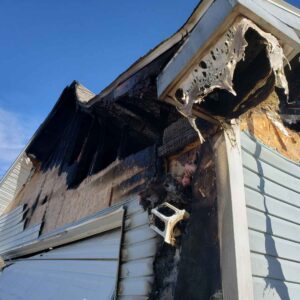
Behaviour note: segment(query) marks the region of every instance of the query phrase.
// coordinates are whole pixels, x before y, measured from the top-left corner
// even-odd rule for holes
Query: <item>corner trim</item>
[[[222,283],[224,300],[253,300],[253,288],[251,266],[249,241],[246,208],[242,162],[241,154],[240,131],[238,125],[233,125],[225,131],[222,131],[220,135],[215,138],[213,146],[216,166],[217,184],[219,237],[222,277]]]

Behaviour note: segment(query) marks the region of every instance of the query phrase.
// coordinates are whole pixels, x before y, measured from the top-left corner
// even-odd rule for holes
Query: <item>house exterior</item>
[[[299,9],[279,0],[203,0],[180,30],[140,59],[97,96],[76,81],[66,87],[52,110],[0,183],[0,255],[3,261],[0,276],[0,300],[28,299],[34,300],[49,299],[202,299],[251,300],[300,299],[300,116],[299,112],[300,94],[300,16]]]

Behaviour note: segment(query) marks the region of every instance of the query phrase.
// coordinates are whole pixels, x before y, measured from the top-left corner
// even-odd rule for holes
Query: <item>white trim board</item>
[[[245,196],[243,172],[241,153],[239,126],[234,125],[231,130],[227,132],[223,131],[219,136],[215,138],[213,146],[216,166],[218,209],[219,237],[220,245],[220,256],[223,296],[223,300],[253,300],[253,292],[251,266],[250,252],[248,232],[247,216]]]

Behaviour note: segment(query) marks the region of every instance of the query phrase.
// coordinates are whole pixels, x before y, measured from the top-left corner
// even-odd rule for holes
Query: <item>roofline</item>
[[[112,82],[106,87],[98,94],[87,103],[84,103],[84,106],[88,107],[92,105],[96,102],[100,100],[111,93],[117,86],[121,84],[127,80],[132,76],[150,63],[157,58],[166,51],[182,40],[192,32],[195,27],[202,17],[210,7],[216,0],[202,0],[195,9],[184,25],[175,33],[170,37],[151,50],[144,56],[139,59],[135,62],[126,70],[122,73]],[[274,0],[264,0],[269,2],[277,7],[295,15],[296,16],[300,16],[300,10],[284,1]],[[237,4],[245,5],[245,9],[248,5],[244,3],[249,1],[237,0],[228,0],[231,4],[233,9]]]
[[[170,37],[162,42],[157,46],[151,50],[145,55],[132,64],[129,68],[122,73],[111,83],[105,88],[97,95],[91,101],[92,103],[95,98],[100,99],[104,97],[113,91],[117,86],[125,81],[140,70],[146,66],[162,54],[171,48],[189,34],[194,28],[203,15],[215,0],[202,0],[195,9],[184,25],[174,34]]]
[[[285,1],[281,0],[267,0],[267,1],[284,10],[297,16],[298,17],[300,17],[300,9],[290,4]]]
[[[47,124],[49,120],[54,113],[57,106],[61,100],[63,95],[66,90],[66,89],[70,89],[74,88],[74,95],[78,104],[87,103],[91,97],[91,95],[95,95],[93,93],[78,82],[74,80],[71,84],[64,88],[63,92],[60,95],[50,112],[34,133],[29,140],[25,146],[21,151],[17,157],[13,162],[0,180],[0,188],[6,181],[14,170],[18,164],[24,158],[28,158],[27,154],[26,153],[27,150],[35,139]],[[87,96],[83,97],[83,95],[85,92]],[[1,214],[1,208],[0,210],[0,216]],[[1,203],[0,201],[0,205],[1,207]],[[7,207],[9,204],[8,202]]]
[[[165,101],[168,93],[188,71],[195,61],[201,57],[206,50],[213,44],[218,37],[222,35],[235,20],[238,16],[244,16],[253,21],[264,30],[266,30],[274,35],[283,42],[289,45],[292,49],[287,58],[291,60],[300,50],[300,39],[296,32],[295,28],[291,27],[269,12],[262,6],[253,1],[247,0],[215,0],[210,8],[201,20],[196,24],[195,28],[191,33],[189,37],[157,77],[157,86],[158,98]],[[264,3],[270,1],[266,0]],[[294,18],[299,19],[293,15]]]

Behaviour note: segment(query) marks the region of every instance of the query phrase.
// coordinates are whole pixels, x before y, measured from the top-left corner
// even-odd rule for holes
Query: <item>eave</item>
[[[290,61],[300,50],[300,40],[298,35],[300,27],[300,18],[297,9],[292,10],[289,5],[288,7],[277,5],[270,1],[230,0],[215,0],[207,9],[184,44],[178,51],[157,78],[158,97],[162,100],[169,100],[167,96],[168,94],[188,72],[196,61],[200,59],[216,42],[221,35],[225,33],[238,17],[246,17],[251,20],[263,30],[272,34],[278,39],[285,53],[285,55]],[[288,21],[283,20],[288,19]]]

